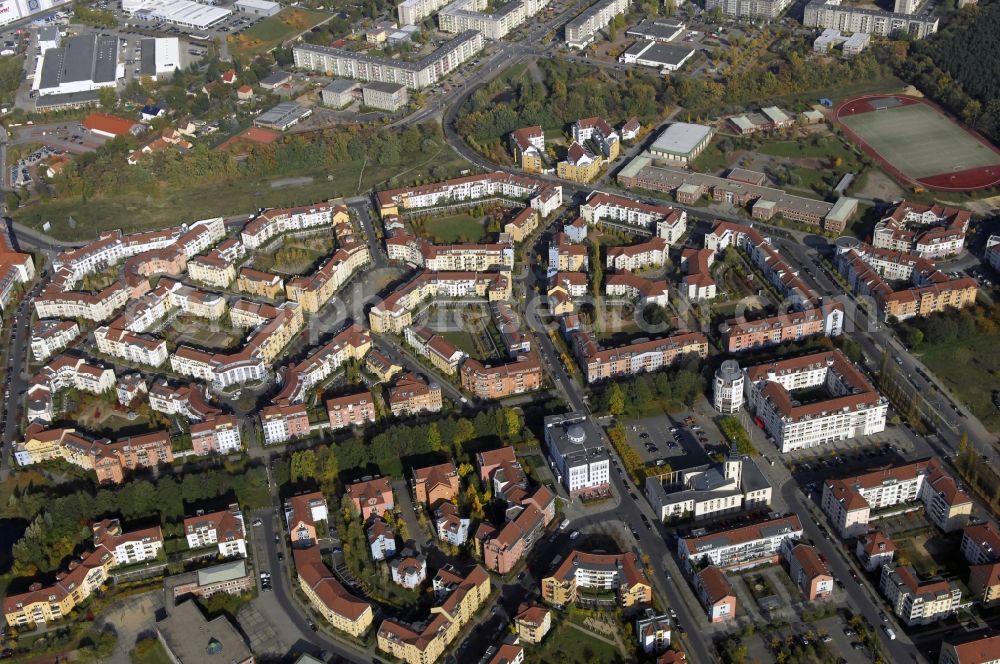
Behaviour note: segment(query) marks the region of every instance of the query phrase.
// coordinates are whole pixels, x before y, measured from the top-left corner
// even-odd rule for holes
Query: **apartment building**
[[[513,267],[514,251],[510,243],[434,245],[424,239],[405,234],[398,234],[386,240],[386,248],[389,259],[403,261],[427,270],[441,272],[462,272],[489,271]]]
[[[961,545],[961,551],[966,561],[971,565],[1000,562],[1000,533],[995,525],[989,522],[981,522],[964,527]]]
[[[528,202],[529,206],[537,210],[542,217],[546,217],[562,204],[562,188],[558,185],[551,185],[541,180],[498,171],[491,173],[462,177],[414,187],[396,189],[377,192],[376,201],[380,216],[384,219],[389,216],[437,206],[494,201],[522,204]]]
[[[294,65],[300,69],[324,72],[333,77],[401,84],[411,89],[420,89],[437,84],[482,50],[486,41],[483,34],[475,30],[468,30],[459,34],[419,60],[410,62],[391,58],[374,56],[361,52],[310,44],[296,44],[293,48]]]
[[[855,553],[860,562],[867,572],[872,572],[879,569],[887,563],[892,562],[896,548],[893,541],[881,531],[874,531],[858,538]]]
[[[715,251],[711,249],[699,249],[691,247],[685,247],[681,252],[681,270],[687,274],[683,279],[684,288],[689,300],[694,301],[715,299],[717,293],[717,287],[710,270],[715,260]]]
[[[588,383],[624,376],[656,371],[674,364],[687,354],[695,354],[704,360],[708,352],[708,339],[701,332],[677,333],[664,338],[637,342],[611,349],[602,349],[590,333],[582,330],[573,330],[568,335],[570,345]]]
[[[425,581],[427,573],[426,558],[421,554],[409,549],[404,549],[399,556],[390,561],[389,565],[391,580],[404,588],[412,590],[417,588]]]
[[[540,644],[551,628],[551,611],[541,605],[533,604],[520,606],[514,620],[515,627],[518,638],[526,643],[534,645]]]
[[[227,454],[240,451],[242,447],[242,443],[239,424],[232,415],[220,415],[203,422],[191,424],[190,431],[193,452],[198,455],[217,454]]]
[[[308,391],[329,377],[348,361],[362,361],[372,347],[370,331],[357,324],[350,324],[335,335],[329,342],[312,353],[296,365],[283,369],[282,389],[275,398],[275,402],[284,402],[297,403],[304,400]]]
[[[293,548],[293,559],[300,588],[306,596],[311,606],[334,628],[356,638],[362,636],[370,627],[373,621],[373,609],[371,604],[352,595],[343,587],[323,561],[319,547],[314,545],[306,548]]]
[[[609,25],[616,15],[626,13],[630,4],[628,0],[601,0],[591,6],[575,18],[569,21],[565,27],[566,44],[573,48],[582,49],[592,42],[599,31]]]
[[[38,318],[54,318],[83,319],[99,322],[109,319],[115,312],[125,306],[132,297],[132,292],[120,280],[95,293],[72,291],[63,291],[48,285],[34,300],[35,312]]]
[[[347,486],[347,495],[351,500],[356,511],[363,521],[373,516],[380,516],[393,511],[395,507],[391,484],[389,478],[383,477],[357,481]]]
[[[1000,636],[984,636],[979,633],[974,633],[965,637],[950,638],[942,643],[938,664],[1000,664]]]
[[[587,247],[585,245],[572,243],[565,233],[557,233],[550,242],[548,256],[548,270],[550,278],[556,273],[587,271],[589,266]],[[572,277],[578,279],[580,277]]]
[[[237,276],[234,263],[213,252],[202,256],[196,256],[188,261],[188,274],[194,280],[216,288],[227,288],[236,280]]]
[[[806,544],[786,544],[786,551],[785,556],[789,566],[789,574],[791,578],[808,600],[813,601],[830,597],[833,591],[834,580],[827,565],[814,547]]]
[[[725,16],[743,19],[775,19],[791,4],[789,0],[708,0],[706,4],[706,11],[712,11],[718,7]]]
[[[285,233],[320,228],[337,223],[342,223],[348,219],[348,213],[345,207],[326,203],[318,203],[313,205],[290,208],[269,209],[257,216],[243,228],[240,235],[243,245],[249,249],[259,249],[273,238]]]
[[[571,551],[553,574],[542,579],[541,584],[542,598],[546,603],[558,607],[564,607],[574,603],[586,607],[618,608],[626,611],[651,605],[652,599],[652,590],[650,581],[634,553],[612,554],[594,554],[575,550]],[[613,598],[605,600],[602,594],[613,591]]]
[[[754,461],[743,459],[736,449],[732,449],[722,462],[696,466],[685,470],[647,476],[644,490],[654,512],[661,521],[688,517],[698,520],[714,517],[727,513],[766,508],[771,502],[772,489]]]
[[[783,546],[790,540],[801,540],[803,531],[800,520],[796,515],[782,516],[773,515],[762,521],[743,526],[708,533],[695,531],[690,537],[678,538],[678,555],[688,571],[692,571],[698,564],[705,563],[729,570],[741,570],[764,564],[778,562]]]
[[[149,528],[125,533],[117,520],[104,520],[93,525],[93,549],[84,555],[82,559],[73,559],[65,570],[58,573],[53,584],[46,586],[37,582],[32,584],[26,593],[8,595],[4,600],[3,611],[7,625],[13,627],[24,627],[32,625],[42,625],[68,617],[72,611],[108,582],[111,570],[121,565],[127,565],[154,559],[162,548],[163,538],[159,528]]]
[[[400,375],[395,384],[388,388],[388,403],[393,416],[398,417],[411,415],[423,412],[439,412],[443,406],[440,386],[435,383],[428,383],[423,377],[411,372]]]
[[[888,402],[838,348],[790,359],[758,365],[745,370],[745,391],[747,404],[783,453],[873,434],[884,430]],[[801,403],[796,397],[805,390],[814,396],[812,402]],[[825,390],[826,398],[815,397],[815,390]]]
[[[662,307],[667,306],[669,299],[669,288],[666,280],[656,280],[643,278],[632,274],[628,271],[607,274],[605,281],[605,295],[609,298],[620,298],[632,300],[641,308],[653,303]]]
[[[328,520],[329,509],[324,494],[318,491],[295,495],[284,503],[284,514],[291,541],[293,547],[309,547],[317,540],[316,522]]]
[[[567,414],[549,416],[544,419],[545,448],[555,472],[557,481],[562,482],[571,496],[599,493],[609,490],[610,485],[610,458],[595,424],[584,413],[572,412]]]
[[[880,590],[902,622],[909,626],[930,624],[956,613],[962,601],[961,590],[957,583],[945,581],[939,578],[921,581],[916,575],[912,567],[888,563],[882,567],[880,579]]]
[[[258,297],[276,299],[285,293],[285,285],[283,279],[277,275],[248,267],[240,268],[236,284],[237,290]]]
[[[521,209],[518,213],[503,225],[503,232],[509,236],[511,241],[517,243],[524,241],[538,227],[539,219],[539,213],[534,209],[529,207]]]
[[[930,14],[906,14],[849,5],[843,5],[837,0],[813,0],[805,6],[803,22],[804,27],[833,28],[845,33],[865,33],[875,36],[892,37],[898,34],[908,35],[912,39],[921,39],[937,32],[939,22],[937,17]]]
[[[881,315],[886,322],[925,316],[955,308],[959,309],[975,304],[978,285],[974,279],[967,277],[951,278],[926,259],[903,257],[898,253],[845,242],[838,246],[837,269],[858,296],[874,298]],[[886,279],[902,279],[901,274],[907,274],[914,286],[895,290]]]
[[[30,254],[15,251],[10,232],[10,228],[5,224],[3,229],[0,229],[0,309],[6,309],[10,303],[16,288],[20,284],[27,284],[31,282],[36,274],[33,260]]]
[[[408,664],[431,664],[441,657],[447,647],[458,637],[462,630],[485,604],[491,592],[490,577],[484,569],[477,565],[463,573],[452,566],[448,565],[438,571],[433,580],[433,588],[436,600],[427,618],[417,623],[407,623],[394,619],[385,619],[378,629],[376,641],[378,649]]]
[[[267,445],[285,442],[294,438],[308,436],[311,431],[307,410],[304,404],[285,404],[268,406],[262,409],[259,414],[264,437],[264,443]]]
[[[509,300],[512,292],[510,276],[506,273],[450,272],[434,272],[425,270],[419,273],[407,283],[372,306],[368,313],[371,330],[377,334],[391,333],[402,334],[405,328],[413,323],[413,311],[428,298],[441,299],[445,298],[484,297],[491,302]]]
[[[387,560],[396,554],[396,533],[392,526],[382,516],[373,516],[368,519],[366,531],[370,553],[374,561]]]
[[[838,336],[843,332],[844,310],[843,304],[835,302],[797,311],[792,311],[750,321],[745,319],[737,318],[726,320],[722,328],[722,337],[723,345],[729,353],[736,353],[750,351],[796,341],[815,336]]]
[[[460,490],[460,483],[458,473],[453,463],[449,462],[427,467],[413,469],[412,487],[415,503],[431,507],[435,506],[440,502],[451,501],[457,498]]]
[[[545,167],[545,138],[543,130],[540,125],[518,128],[509,134],[509,146],[517,164],[521,169],[531,173],[542,173]]]
[[[166,342],[162,339],[158,339],[138,334],[116,327],[112,328],[102,326],[93,331],[99,353],[120,358],[132,363],[155,367],[165,364],[169,358]]]
[[[365,391],[360,393],[342,396],[326,400],[326,406],[331,431],[349,427],[361,427],[376,421],[376,414],[373,397],[370,391]]]
[[[468,540],[470,523],[470,519],[461,517],[457,507],[452,503],[446,502],[440,504],[434,511],[434,521],[435,531],[439,539],[455,546],[462,546]]]
[[[578,120],[571,126],[573,141],[582,145],[589,141],[593,142],[600,148],[602,158],[608,162],[615,160],[620,154],[620,134],[602,117],[589,117]]]
[[[499,399],[540,389],[542,385],[542,370],[540,361],[536,353],[527,353],[517,357],[513,362],[497,365],[484,364],[473,358],[467,358],[462,362],[460,376],[463,388],[482,399]]]
[[[307,276],[294,277],[285,285],[285,294],[288,299],[299,303],[305,313],[315,314],[347,283],[358,270],[371,262],[370,252],[367,243],[341,243],[341,247],[315,272]]]
[[[686,230],[687,215],[686,211],[668,207],[651,205],[628,198],[599,191],[594,191],[580,208],[580,217],[589,224],[616,224],[627,230],[631,227],[637,227],[649,231],[655,231],[654,235],[665,240],[667,244],[673,244],[680,240]]]
[[[633,245],[620,246],[608,248],[606,252],[606,266],[610,269],[621,271],[636,271],[663,266],[669,258],[669,245],[665,239],[653,236],[649,241]]]
[[[447,4],[446,0],[403,0],[397,7],[398,17],[400,26],[413,25],[417,25],[426,18],[434,14],[441,7]]]
[[[603,161],[584,146],[574,141],[568,149],[565,159],[557,163],[557,173],[558,177],[583,184],[588,183],[597,178],[600,172]]]
[[[549,0],[512,0],[494,9],[492,13],[487,13],[487,9],[493,6],[486,0],[454,0],[439,10],[438,16],[439,26],[442,32],[459,33],[470,30],[479,31],[486,39],[495,40],[502,39],[512,30],[518,27],[546,6]]]
[[[184,519],[184,531],[189,549],[198,549],[213,546],[217,547],[220,555],[224,557],[246,556],[245,526],[243,516],[238,504],[230,504],[228,509],[210,513],[198,512],[195,516]]]
[[[386,382],[391,380],[394,376],[402,371],[402,366],[377,349],[372,349],[365,358],[365,368],[381,382]]]
[[[737,600],[732,586],[721,569],[711,564],[693,576],[692,581],[697,596],[712,623],[720,623],[735,618]]]
[[[555,517],[555,495],[546,486],[540,486],[530,495],[523,489],[503,495],[508,503],[506,523],[499,529],[486,522],[481,523],[475,534],[476,551],[482,556],[486,568],[501,574],[507,574],[524,558],[536,539]]]
[[[872,243],[875,248],[886,249],[914,254],[922,258],[937,259],[960,253],[963,249],[972,213],[967,211],[935,204],[927,205],[903,200],[896,204],[889,213],[876,223]]]
[[[51,422],[54,416],[52,399],[53,395],[63,389],[72,389],[97,394],[113,389],[117,378],[113,370],[87,361],[82,358],[65,355],[59,355],[43,366],[30,382],[27,392],[27,419],[31,422]]]
[[[67,347],[80,333],[79,325],[73,321],[37,320],[32,325],[30,346],[34,359],[38,362],[43,362],[53,355]]]
[[[885,468],[854,477],[824,481],[821,507],[843,539],[867,533],[872,513],[888,507],[918,501],[924,503],[926,516],[939,528],[948,533],[966,526],[972,511],[972,499],[945,470],[937,459],[931,458]]]
[[[404,330],[404,337],[409,345],[420,355],[428,358],[433,366],[448,376],[458,374],[458,368],[468,355],[444,337],[425,327],[417,325],[411,325]]]

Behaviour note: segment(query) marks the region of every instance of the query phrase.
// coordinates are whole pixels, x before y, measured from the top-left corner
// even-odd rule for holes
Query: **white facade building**
[[[553,468],[557,476],[571,495],[585,494],[610,488],[610,458],[594,425],[584,413],[569,413],[547,417],[544,421],[546,448]]]
[[[728,414],[740,411],[744,402],[744,376],[736,360],[728,359],[723,362],[715,374],[713,388],[713,405],[717,411]]]

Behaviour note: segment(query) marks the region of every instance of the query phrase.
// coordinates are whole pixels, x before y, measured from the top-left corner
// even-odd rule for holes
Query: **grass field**
[[[840,158],[844,160],[855,159],[856,155],[838,139],[831,137],[815,145],[810,141],[782,141],[766,142],[756,151],[766,155],[791,158],[807,158],[830,159]]]
[[[58,239],[73,240],[96,238],[103,230],[118,229],[129,232],[160,228],[205,218],[243,214],[254,211],[259,207],[279,207],[305,205],[340,196],[350,196],[374,187],[381,189],[396,185],[389,182],[394,177],[414,177],[433,166],[439,166],[457,171],[469,165],[445,146],[441,151],[429,155],[421,152],[403,156],[399,166],[389,169],[360,161],[339,166],[332,171],[318,169],[313,172],[276,175],[268,178],[237,178],[222,182],[207,182],[201,187],[167,187],[154,197],[131,192],[116,196],[91,197],[84,201],[80,197],[59,198],[23,205],[11,215],[19,222],[39,230],[46,221],[51,223],[48,234]],[[292,176],[312,176],[312,183],[294,187],[272,188],[270,182],[288,179]]]
[[[971,136],[934,109],[924,104],[914,104],[878,111],[840,117],[840,121],[883,157],[889,163],[910,178],[918,179],[940,174],[993,165],[999,162],[997,154]]]
[[[208,350],[227,350],[237,347],[242,339],[242,330],[210,325],[206,322],[200,321],[185,321],[177,320],[172,323],[170,327],[164,330],[165,336],[180,345],[185,344]]]
[[[529,656],[525,661],[540,662],[549,662],[563,664],[589,664],[594,661],[609,664],[623,661],[617,648],[572,625],[567,621],[552,630],[546,637],[541,647]]]
[[[992,404],[991,395],[993,391],[1000,390],[1000,353],[995,352],[1000,342],[1000,335],[978,335],[948,344],[936,346],[923,345],[918,355],[920,360],[956,395],[989,430],[1000,433],[1000,410]]]
[[[287,238],[281,245],[276,244],[268,246],[268,251],[255,254],[253,265],[255,269],[271,272],[281,275],[300,275],[312,272],[322,259],[330,254],[334,246],[333,236],[327,232],[304,237]]]
[[[421,222],[421,228],[425,236],[437,242],[477,242],[482,238],[484,231],[482,220],[475,218],[470,215],[462,213],[453,215],[432,218]]]
[[[231,53],[236,56],[251,57],[268,52],[287,40],[321,23],[331,16],[328,13],[312,9],[287,7],[276,15],[262,20],[239,35],[229,36],[228,40]]]

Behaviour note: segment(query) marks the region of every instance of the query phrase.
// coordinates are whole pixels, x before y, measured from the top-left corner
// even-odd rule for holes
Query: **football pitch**
[[[848,115],[841,115],[838,120],[887,162],[907,177],[917,180],[922,178],[1000,164],[1000,155],[968,133],[930,106],[919,103]]]

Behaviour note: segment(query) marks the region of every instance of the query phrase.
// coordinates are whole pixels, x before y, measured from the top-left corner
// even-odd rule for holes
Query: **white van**
[[[887,625],[881,625],[884,631],[890,640],[895,640],[896,636],[893,630]]]
[[[564,531],[570,524],[570,520],[569,519],[565,519],[560,523],[559,528],[560,531]]]

